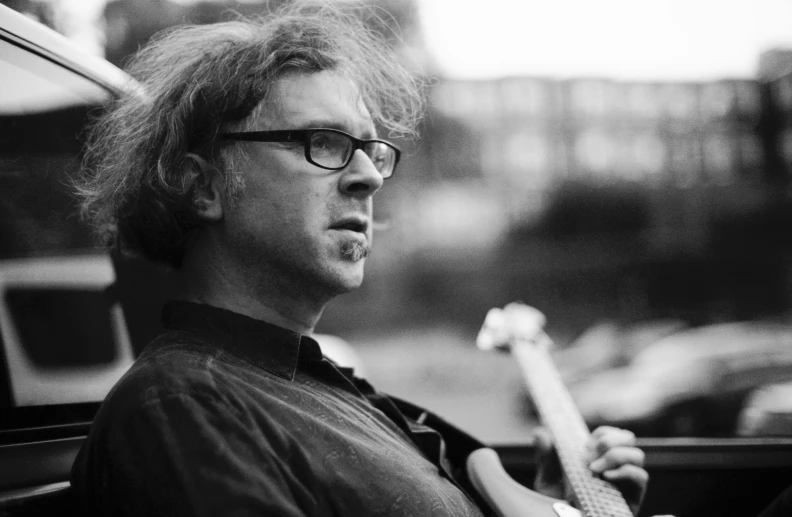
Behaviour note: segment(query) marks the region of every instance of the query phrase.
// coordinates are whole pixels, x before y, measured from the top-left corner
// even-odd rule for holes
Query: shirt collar
[[[311,338],[281,327],[234,312],[208,305],[178,300],[165,303],[162,316],[164,328],[181,330],[198,334],[211,340],[212,344],[257,365],[273,374],[292,381],[299,362],[322,361],[322,352],[317,342]]]

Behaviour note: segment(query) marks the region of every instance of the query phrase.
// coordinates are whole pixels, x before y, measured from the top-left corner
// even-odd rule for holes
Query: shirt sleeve
[[[290,446],[289,433],[275,425],[263,426],[230,405],[209,395],[170,394],[146,402],[127,414],[100,425],[78,458],[75,480],[84,505],[100,515],[196,516],[215,515],[296,517],[329,515],[320,487],[313,483],[307,460],[297,447]]]

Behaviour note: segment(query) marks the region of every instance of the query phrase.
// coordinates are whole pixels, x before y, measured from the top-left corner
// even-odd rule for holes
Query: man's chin
[[[337,294],[341,294],[347,292],[357,289],[363,282],[366,259],[370,251],[369,247],[353,241],[343,243],[339,253],[334,260],[335,265],[330,267],[333,269],[327,271],[333,278],[331,281]]]

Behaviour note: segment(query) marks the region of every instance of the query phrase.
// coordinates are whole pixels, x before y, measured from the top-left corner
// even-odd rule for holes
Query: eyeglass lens
[[[353,141],[345,134],[327,131],[317,131],[311,135],[309,146],[309,153],[312,160],[318,164],[327,167],[338,168],[346,165],[354,148]],[[380,142],[370,142],[365,144],[363,150],[372,161],[378,171],[384,175],[391,174],[396,153],[388,146]]]

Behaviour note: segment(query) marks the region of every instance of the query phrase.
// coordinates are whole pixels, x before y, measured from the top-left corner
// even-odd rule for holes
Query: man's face
[[[236,260],[253,282],[260,282],[262,288],[286,290],[283,296],[306,296],[326,299],[359,286],[363,278],[364,262],[372,241],[372,196],[382,185],[383,179],[367,156],[359,149],[348,166],[336,171],[319,168],[306,160],[302,143],[239,142],[233,145],[244,145],[250,158],[241,171],[245,186],[235,207],[225,209],[226,237]],[[336,72],[325,71],[315,74],[286,76],[275,83],[271,100],[255,121],[253,130],[287,130],[317,128],[336,128],[359,138],[373,138],[375,130],[370,115],[353,83]]]

